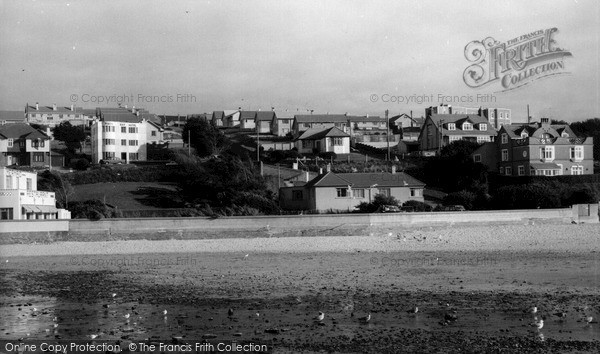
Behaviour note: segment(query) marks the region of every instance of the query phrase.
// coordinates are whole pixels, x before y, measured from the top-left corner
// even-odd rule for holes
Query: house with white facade
[[[71,219],[70,212],[64,209],[57,209],[56,205],[55,192],[37,191],[37,174],[35,173],[0,167],[0,220],[30,220],[53,219]]]
[[[107,162],[110,161],[128,163],[131,161],[146,161],[148,144],[159,143],[163,143],[163,129],[157,124],[143,118],[138,115],[128,111],[122,111],[111,109],[99,114],[100,119],[96,120],[92,125],[91,131],[92,147],[92,163],[98,163],[102,160]]]
[[[24,123],[14,123],[0,126],[0,166],[9,166],[13,165],[28,166],[50,166],[50,137],[46,134]]]
[[[303,132],[296,140],[296,147],[300,153],[312,153],[316,151],[320,153],[327,152],[333,152],[337,154],[346,154],[350,153],[350,135],[335,127],[328,128],[311,128]]]
[[[68,107],[62,107],[55,104],[51,106],[41,106],[37,101],[35,105],[31,105],[27,104],[25,108],[25,114],[26,122],[30,124],[38,124],[53,127],[67,121],[74,125],[89,125],[91,121],[88,114],[84,113],[84,109],[82,107],[78,107],[71,105]]]

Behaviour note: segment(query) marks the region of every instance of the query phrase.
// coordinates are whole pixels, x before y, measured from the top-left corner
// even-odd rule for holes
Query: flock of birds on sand
[[[546,316],[541,315],[536,305],[522,312],[533,316],[533,321],[529,323],[529,327],[532,327],[540,340],[544,341],[544,336],[540,331],[544,328]],[[458,320],[457,311],[450,306],[447,302],[445,305],[446,309],[443,319],[438,324],[445,326]],[[583,322],[588,326],[594,323],[594,318],[588,312],[588,306],[576,310],[584,313],[583,318],[576,322]],[[325,325],[326,314],[320,310],[317,315],[311,320],[318,325]],[[361,324],[368,324],[374,319],[370,312],[363,316],[355,319]],[[567,317],[567,312],[560,312],[552,313],[560,322],[564,322]],[[415,306],[406,311],[416,318],[420,311],[419,307]],[[116,300],[117,294],[112,292],[112,303],[104,303],[103,308],[107,309],[117,302]],[[52,321],[52,325],[55,335],[59,326],[58,317],[54,317]],[[101,332],[89,334],[86,337],[93,340],[104,334]],[[229,308],[226,316],[230,319],[234,318],[235,313],[233,308]],[[121,316],[126,320],[126,324],[130,323],[131,314],[128,312]],[[166,324],[168,311],[165,309],[161,312],[164,317],[164,321]],[[34,307],[32,309],[34,315],[38,315],[38,309]],[[260,312],[256,312],[254,316],[257,319],[261,317]],[[355,317],[354,311],[350,315],[351,319]],[[53,329],[45,329],[47,334]],[[335,317],[331,317],[335,322]],[[27,336],[31,335],[28,332]]]

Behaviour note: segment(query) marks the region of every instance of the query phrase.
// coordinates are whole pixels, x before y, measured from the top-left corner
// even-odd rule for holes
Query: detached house
[[[31,127],[30,125],[22,123],[15,123],[0,126],[0,166],[22,165],[29,166],[46,166],[50,165],[50,138],[44,133]]]
[[[275,114],[271,123],[271,134],[279,136],[285,136],[291,132],[292,123],[293,121],[293,117],[284,115],[279,115]]]
[[[98,119],[92,125],[91,131],[92,147],[92,161],[98,164],[100,160],[111,161],[117,161],[127,163],[131,161],[143,161],[147,160],[147,152],[148,144],[153,144],[162,143],[163,139],[163,129],[156,124],[142,117],[138,111],[129,112],[126,108],[99,109]]]
[[[489,166],[496,160],[496,168],[491,167],[502,175],[513,176],[519,176],[542,175],[547,176],[593,174],[593,137],[583,138],[577,137],[568,125],[551,125],[548,118],[542,118],[540,123],[503,125],[499,131],[496,143],[495,157],[485,158],[488,154],[476,151],[473,155],[474,158]]]
[[[337,154],[346,154],[350,153],[350,136],[335,126],[328,128],[311,128],[303,132],[296,140],[296,147],[299,153],[312,153],[315,149],[319,152],[333,152]]]
[[[239,120],[239,125],[241,129],[253,130],[256,126],[256,116],[257,112],[255,111],[240,111]]]
[[[262,134],[271,134],[271,123],[277,118],[274,111],[257,111],[256,114],[256,123],[258,132]]]
[[[455,141],[462,140],[466,140],[481,143],[491,142],[495,139],[497,132],[485,118],[478,115],[446,114],[433,114],[427,117],[421,130],[419,137],[420,151],[435,151]]]
[[[350,211],[362,202],[372,202],[376,194],[395,197],[401,203],[411,200],[424,201],[423,193],[425,184],[404,173],[393,173],[341,173],[337,174],[330,172],[320,175],[308,182],[296,182],[279,190],[281,208],[288,210],[317,210],[322,212],[331,210],[338,211]]]
[[[223,126],[226,127],[235,127],[240,125],[240,110],[226,110],[225,112],[224,110]]]
[[[349,133],[348,117],[344,114],[317,114],[313,115],[295,115],[292,125],[292,132],[295,137],[297,137],[305,131],[311,128],[328,128],[335,127],[344,132]]]

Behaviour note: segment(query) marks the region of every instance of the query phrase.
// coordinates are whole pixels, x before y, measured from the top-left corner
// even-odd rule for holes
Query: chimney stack
[[[75,105],[71,104],[70,109],[73,113],[74,110],[74,106]]]
[[[305,174],[305,181],[308,182],[309,182],[310,178],[310,175],[308,171],[306,171]]]
[[[394,174],[396,174],[396,167],[394,164],[391,169],[391,173]]]
[[[56,111],[57,109],[57,107],[55,103],[53,105],[53,111]]]
[[[135,106],[132,106],[132,113],[136,114],[134,113],[136,113]]]
[[[37,101],[35,105],[37,111],[38,109],[39,111],[39,104]]]

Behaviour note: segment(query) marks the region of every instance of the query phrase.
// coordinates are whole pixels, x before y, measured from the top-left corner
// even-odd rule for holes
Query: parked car
[[[443,211],[466,211],[465,207],[462,205],[448,205],[450,206],[445,206],[443,209]]]
[[[380,207],[380,212],[383,213],[395,213],[403,211],[397,206],[393,205],[384,205]]]

